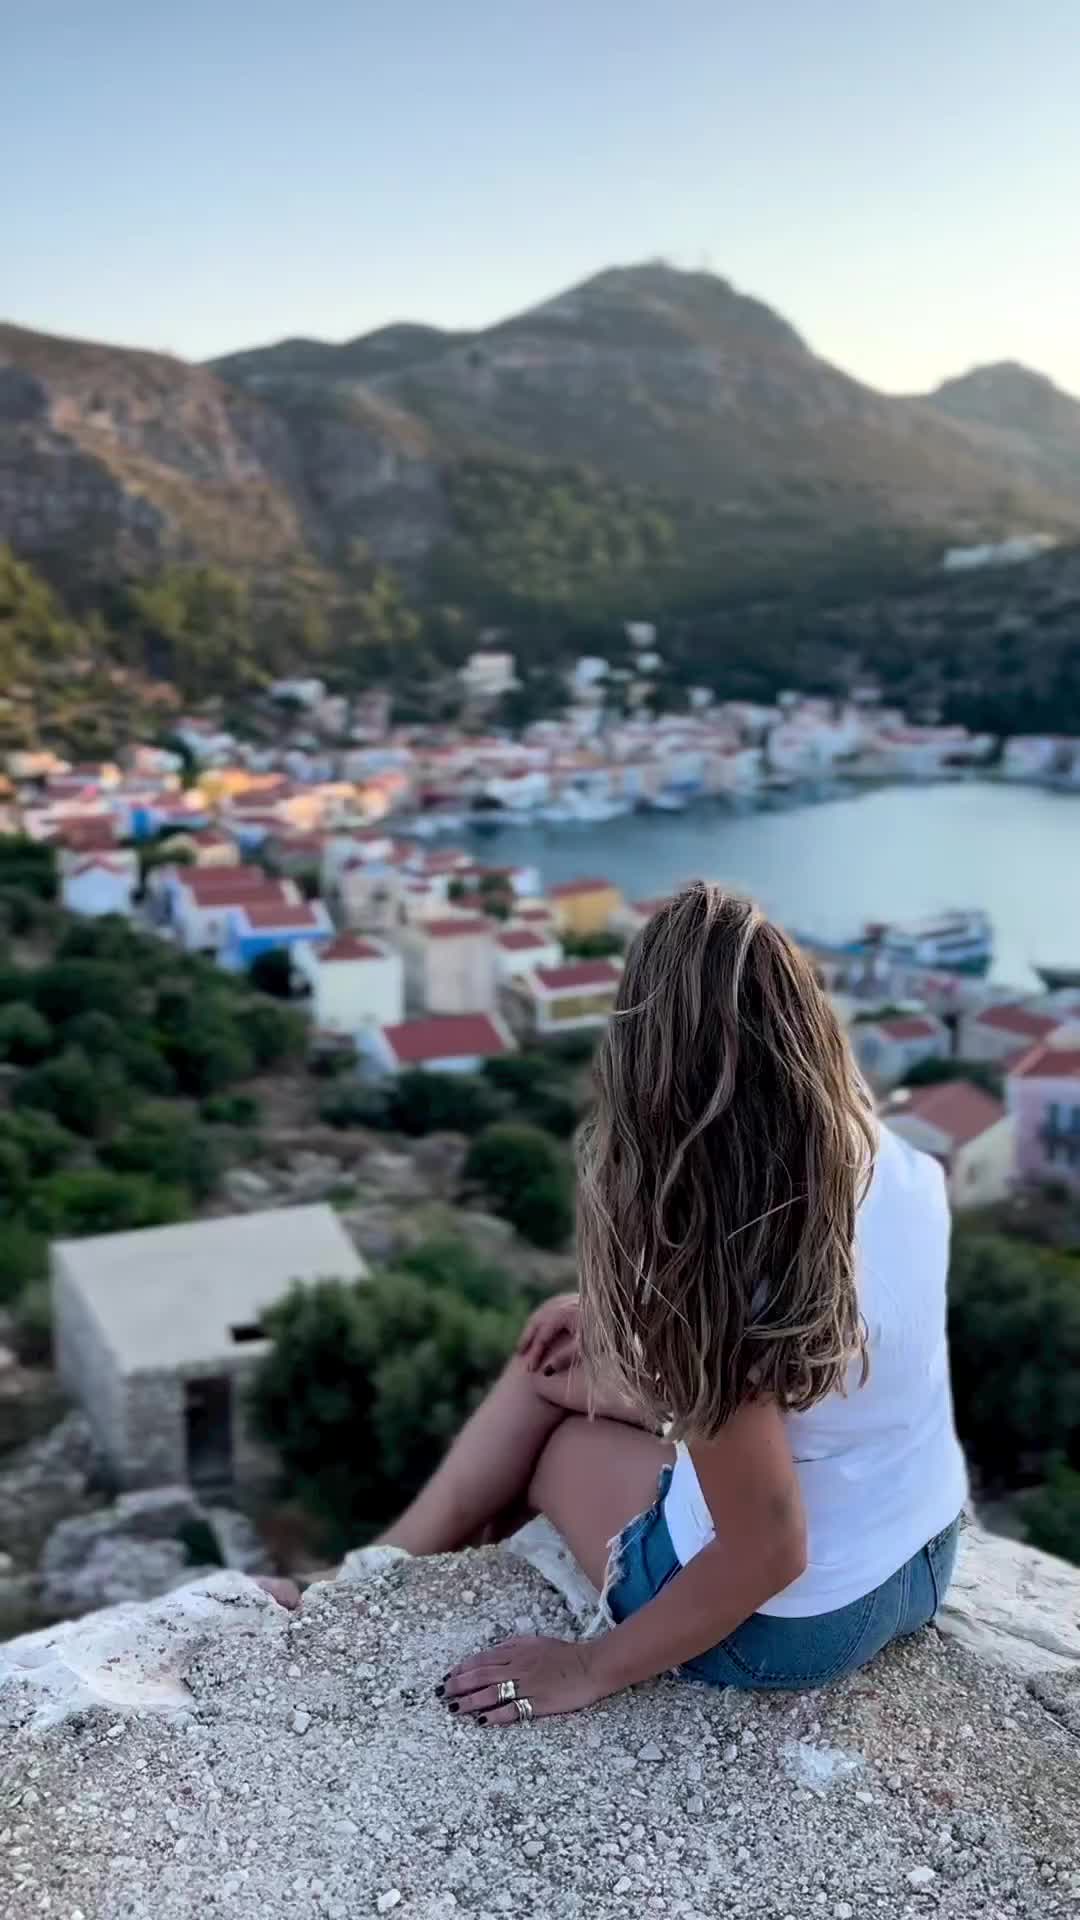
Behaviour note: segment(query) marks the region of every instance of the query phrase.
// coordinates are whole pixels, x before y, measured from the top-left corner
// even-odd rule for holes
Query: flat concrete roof
[[[54,1274],[74,1286],[93,1315],[122,1373],[200,1366],[259,1351],[259,1342],[236,1342],[231,1328],[257,1325],[265,1311],[287,1293],[293,1281],[364,1277],[367,1269],[330,1205],[317,1204],[53,1243]]]

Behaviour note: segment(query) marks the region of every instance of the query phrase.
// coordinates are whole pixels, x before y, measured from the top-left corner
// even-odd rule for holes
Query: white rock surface
[[[750,1697],[664,1680],[575,1716],[498,1732],[448,1716],[433,1689],[452,1662],[531,1620],[539,1633],[573,1633],[564,1603],[520,1557],[493,1550],[427,1561],[357,1557],[355,1578],[310,1587],[298,1614],[287,1614],[240,1574],[219,1574],[154,1604],[116,1609],[0,1647],[0,1915],[95,1920],[184,1920],[201,1913],[237,1920],[353,1920],[382,1906],[412,1920],[529,1912],[550,1920],[782,1920],[826,1913],[843,1920],[1045,1920],[1078,1914],[1077,1740],[1069,1725],[1080,1694],[1080,1664],[1060,1652],[1075,1624],[1080,1572],[1023,1554],[1023,1600],[1039,1638],[1002,1632],[1000,1543],[991,1542],[993,1648],[1023,1646],[1021,1672],[987,1660],[933,1630],[889,1651],[863,1673],[816,1695]],[[968,1542],[963,1617],[975,1631],[980,1539]],[[1041,1648],[1053,1671],[1026,1673]]]
[[[1070,1670],[1080,1665],[1080,1569],[1010,1539],[988,1533],[976,1524],[964,1528],[956,1573],[937,1623],[943,1632],[983,1656],[1029,1674],[1055,1670]]]

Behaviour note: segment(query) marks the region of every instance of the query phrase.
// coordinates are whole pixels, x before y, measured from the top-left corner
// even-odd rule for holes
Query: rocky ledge
[[[117,1608],[0,1646],[0,1913],[15,1920],[139,1920],[221,1913],[233,1920],[339,1920],[394,1911],[407,1920],[528,1913],[549,1920],[754,1916],[754,1920],[946,1917],[1041,1920],[1080,1913],[1080,1571],[971,1529],[953,1601],[939,1624],[852,1679],[815,1696],[748,1697],[665,1680],[575,1717],[494,1733],[447,1716],[432,1690],[451,1662],[503,1633],[577,1631],[591,1598],[554,1537],[534,1525],[510,1552],[493,1550],[426,1561],[354,1555],[346,1579],[309,1588],[301,1612],[289,1616],[239,1573],[222,1573],[146,1605]]]

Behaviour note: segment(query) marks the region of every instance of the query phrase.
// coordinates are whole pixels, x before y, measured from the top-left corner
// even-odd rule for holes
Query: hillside
[[[291,569],[337,569],[358,540],[412,583],[479,612],[666,610],[784,581],[792,567],[835,574],[881,564],[903,572],[932,561],[945,544],[1027,529],[1080,534],[1080,475],[980,419],[961,419],[948,399],[906,400],[880,395],[819,359],[784,319],[715,276],[654,265],[609,270],[531,310],[471,335],[402,323],[342,345],[294,339],[197,368],[163,355],[108,348],[0,327],[0,536],[67,586],[149,573],[166,564],[218,564],[266,586]]]
[[[1080,497],[1080,402],[1044,376],[1015,363],[1008,362],[979,368],[945,383],[927,398],[927,404],[942,415],[988,437],[986,444],[1007,460],[1024,464],[1035,483],[1061,494]]]

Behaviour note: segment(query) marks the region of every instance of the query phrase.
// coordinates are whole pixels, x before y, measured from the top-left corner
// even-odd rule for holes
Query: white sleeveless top
[[[884,1582],[960,1514],[967,1494],[966,1467],[954,1428],[946,1339],[946,1288],[950,1220],[942,1171],[936,1162],[882,1128],[872,1181],[857,1216],[856,1267],[860,1306],[869,1330],[869,1376],[860,1388],[861,1366],[853,1364],[846,1397],[838,1392],[805,1413],[786,1418],[807,1520],[809,1563],[801,1576],[760,1610],[769,1615],[808,1617],[849,1605]],[[679,1562],[684,1565],[715,1538],[712,1520],[689,1453],[680,1445],[663,1512]]]

